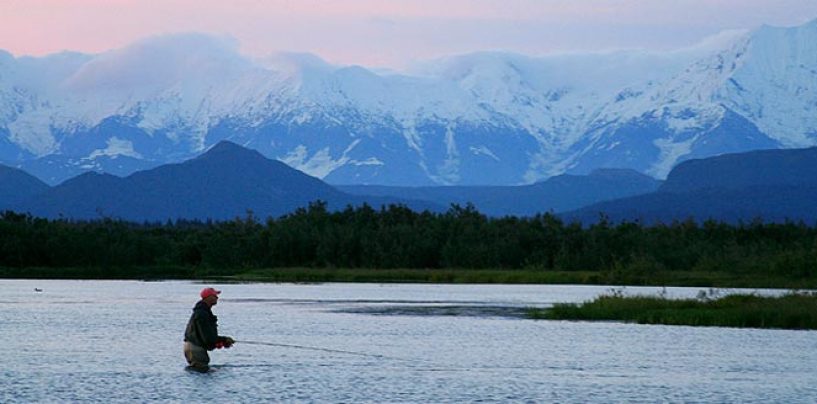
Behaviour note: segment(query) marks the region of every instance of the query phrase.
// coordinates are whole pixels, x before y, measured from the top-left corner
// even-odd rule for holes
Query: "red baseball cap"
[[[204,299],[210,296],[217,295],[221,293],[222,292],[211,287],[209,287],[201,290],[200,295],[202,299]]]

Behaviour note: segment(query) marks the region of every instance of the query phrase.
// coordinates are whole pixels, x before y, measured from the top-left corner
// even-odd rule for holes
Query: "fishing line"
[[[237,340],[234,342],[252,345],[257,345],[281,347],[309,350],[352,355],[384,359],[388,359],[405,361],[409,361],[409,359],[399,358],[376,354],[372,354],[354,351],[340,350],[318,347],[290,344],[243,340]]]
[[[418,359],[401,358],[397,357],[353,351],[341,350],[318,347],[290,344],[245,340],[235,340],[236,343],[241,343],[249,345],[255,345],[279,347],[289,348],[345,354],[366,357],[382,359],[387,359],[406,362],[412,362],[432,366],[424,371],[469,371],[467,372],[479,371],[479,369],[468,367],[455,367],[440,365],[426,360]]]

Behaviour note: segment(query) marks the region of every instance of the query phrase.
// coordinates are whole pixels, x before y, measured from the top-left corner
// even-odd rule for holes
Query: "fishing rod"
[[[404,358],[391,357],[383,355],[366,353],[353,351],[341,350],[318,347],[290,344],[244,340],[235,340],[236,343],[239,343],[251,345],[257,345],[281,347],[308,350],[346,354],[383,359],[404,360],[409,360]]]

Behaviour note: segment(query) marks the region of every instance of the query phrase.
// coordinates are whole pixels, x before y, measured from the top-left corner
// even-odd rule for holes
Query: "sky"
[[[621,49],[670,50],[692,45],[723,31],[755,28],[763,24],[778,26],[798,25],[817,18],[817,0],[379,0],[0,0],[0,48],[18,56],[39,56],[66,50],[88,53],[99,53],[124,46],[147,37],[174,33],[197,32],[227,37],[237,41],[241,53],[258,58],[279,51],[309,52],[335,64],[401,68],[418,61],[477,51],[506,51],[536,56],[554,53],[616,50]]]

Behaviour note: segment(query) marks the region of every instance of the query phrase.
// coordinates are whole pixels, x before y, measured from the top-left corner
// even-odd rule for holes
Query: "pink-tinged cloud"
[[[17,55],[40,55],[65,50],[96,53],[124,46],[146,36],[183,32],[199,32],[231,36],[239,42],[243,53],[264,55],[274,51],[287,50],[315,53],[335,63],[374,65],[403,65],[413,60],[481,50],[504,50],[535,54],[557,51],[595,50],[631,47],[665,49],[688,45],[726,29],[753,28],[761,24],[796,25],[817,17],[817,0],[444,0],[218,0],[0,0],[0,47]]]

